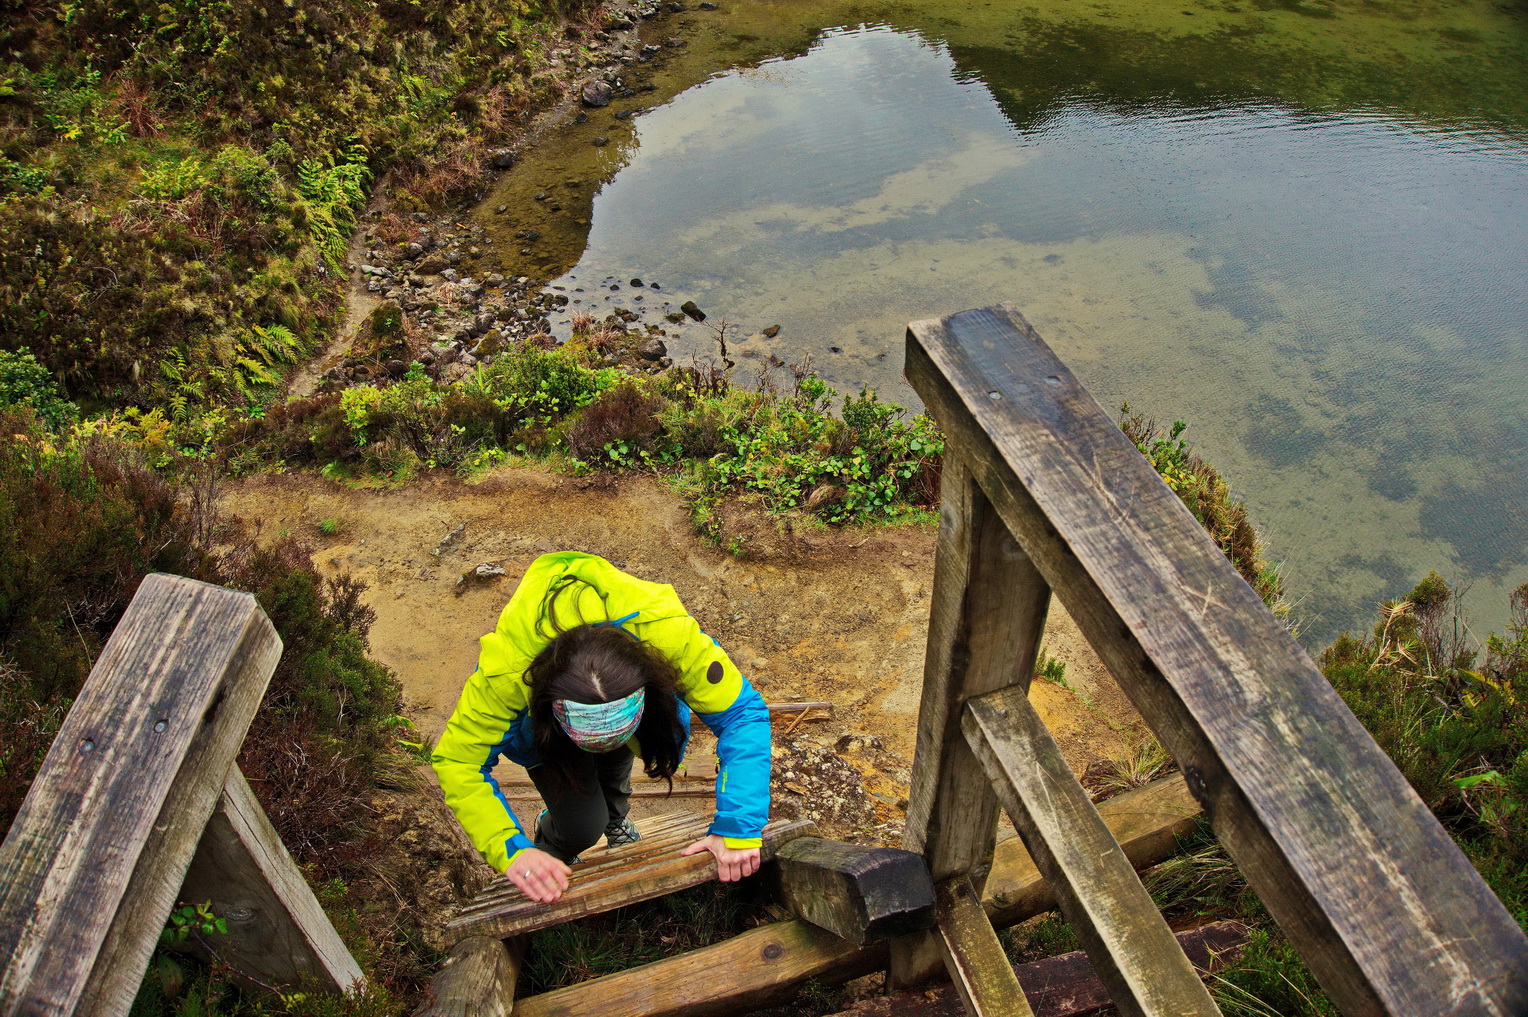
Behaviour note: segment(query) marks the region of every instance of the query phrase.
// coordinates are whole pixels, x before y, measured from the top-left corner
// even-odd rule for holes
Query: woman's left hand
[[[760,848],[733,849],[726,846],[722,836],[711,834],[689,845],[679,853],[684,856],[696,854],[703,850],[710,851],[716,860],[718,876],[722,882],[737,881],[756,872],[760,865]]]

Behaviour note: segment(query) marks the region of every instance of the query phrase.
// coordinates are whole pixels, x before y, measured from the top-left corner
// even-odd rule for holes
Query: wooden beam
[[[909,851],[881,847],[871,848],[813,837],[799,837],[776,853],[774,879],[779,898],[794,914],[859,946],[934,925],[934,888],[921,857]]]
[[[1083,951],[1079,951],[1018,965],[1014,970],[1035,1017],[1083,1017],[1111,1005],[1110,995]],[[861,1001],[832,1017],[965,1017],[966,1010],[954,986],[945,984],[914,992],[900,992]],[[1221,971],[1235,961],[1247,941],[1246,928],[1238,923],[1221,921],[1177,933],[1177,943],[1203,975]]]
[[[552,904],[537,903],[526,898],[506,879],[498,880],[446,924],[445,939],[450,944],[475,936],[503,939],[700,885],[715,878],[715,862],[709,852],[680,857],[678,850],[705,835],[711,818],[688,813],[643,820],[641,841],[616,848],[598,848],[583,853],[581,863],[574,866],[569,888]],[[767,862],[779,848],[797,837],[817,832],[809,821],[777,821],[764,827],[762,858]]]
[[[1118,795],[1098,807],[1111,833],[1136,868],[1144,868],[1176,853],[1178,839],[1196,830],[1202,820],[1202,810],[1188,790],[1182,774],[1174,774]],[[984,887],[983,906],[996,928],[1005,928],[1057,907],[1055,895],[1017,836],[1013,836],[995,845],[992,868]],[[940,977],[943,970],[942,950],[936,937],[921,937],[915,934],[892,941],[893,973],[900,973],[905,980],[891,980],[893,989],[916,985]]]
[[[997,799],[960,734],[961,707],[968,697],[1014,684],[1028,688],[1049,602],[1049,589],[1008,532],[960,457],[946,457],[924,677],[904,847],[923,855],[934,881],[965,874],[979,890],[992,856],[998,810]]]
[[[172,576],[147,576],[108,642],[56,737],[0,851],[0,955],[7,959],[0,982],[0,1014],[126,1014],[229,770],[280,654],[281,642],[252,595]]]
[[[486,937],[474,937],[461,941],[452,948],[442,969],[431,982],[429,1001],[413,1017],[509,1017],[514,1007],[514,995],[521,959],[523,941],[518,938],[507,943]]]
[[[1178,840],[1196,830],[1202,821],[1202,811],[1188,790],[1182,774],[1174,774],[1118,795],[1097,807],[1111,834],[1136,869],[1146,868],[1176,853]],[[999,842],[995,850],[993,868],[986,885],[983,904],[996,928],[1006,928],[1057,906],[1055,895],[1018,837]]]
[[[970,1017],[1032,1017],[1031,1008],[974,889],[965,877],[954,877],[940,883],[936,889],[938,927],[948,973]]]
[[[1049,604],[1049,588],[1009,534],[959,454],[946,455],[930,620],[911,789],[902,846],[923,855],[934,881],[965,874],[980,892],[991,863],[998,812],[996,797],[959,733],[960,711],[965,698],[1016,683],[1028,688]],[[933,935],[919,932],[893,943],[889,976],[892,986],[914,985],[937,975],[943,964],[942,949]]]
[[[636,998],[644,986],[655,990],[679,976],[673,992],[639,997],[653,1006],[652,1010],[601,1010],[605,978],[519,1001],[515,1016],[587,1014],[598,1017],[620,1012],[636,1017],[646,1014],[719,1014],[739,1012],[789,999],[804,978],[814,977],[832,985],[884,967],[889,955],[886,942],[860,948],[807,922],[796,920],[769,925],[724,943],[609,977],[631,979],[617,985],[620,999]],[[1104,806],[1107,822],[1136,848],[1132,860],[1139,866],[1151,865],[1175,853],[1170,831],[1184,827],[1183,809],[1196,807],[1183,790],[1181,778],[1171,777],[1117,797]],[[983,907],[1002,926],[1016,924],[1055,906],[1044,890],[1044,881],[1016,840],[1001,846],[988,886],[1002,887],[1002,897],[983,900]],[[726,972],[727,994],[713,1001],[705,993],[717,990],[717,970]]]
[[[236,765],[229,773],[217,807],[207,823],[180,892],[181,901],[196,903],[211,901],[213,913],[226,920],[228,932],[211,945],[219,958],[260,986],[293,987],[310,981],[337,993],[365,987],[365,977],[296,866]]]
[[[967,461],[1003,519],[1185,774],[1230,854],[1337,1005],[1348,1013],[1504,1016],[1528,1011],[1528,938],[1312,663],[1105,412],[1010,304],[910,325],[905,372],[958,455]]]
[[[1022,689],[1010,688],[967,701],[963,726],[967,738],[993,783],[1008,815],[1057,898],[1063,913],[1082,942],[1121,1013],[1149,1017],[1219,1017],[1219,1012],[1117,843],[1068,766],[1057,744]]]
[[[862,948],[807,922],[795,920],[754,928],[722,943],[517,1001],[513,1017],[712,1017],[743,1013],[790,1000],[807,979],[814,978],[836,984],[883,968],[887,951],[884,943]]]

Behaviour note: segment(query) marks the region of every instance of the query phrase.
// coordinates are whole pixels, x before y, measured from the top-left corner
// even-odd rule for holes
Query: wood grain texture
[[[1202,819],[1202,810],[1188,790],[1182,774],[1173,774],[1119,795],[1099,805],[1098,810],[1111,835],[1137,870],[1153,865],[1177,853],[1178,840],[1196,830]],[[1057,906],[1054,893],[1017,836],[999,842],[994,853],[994,863],[985,888],[983,904],[995,926],[1004,929]]]
[[[173,576],[147,576],[106,646],[50,749],[0,852],[0,956],[7,958],[0,986],[0,1014],[125,1014],[232,763],[279,656],[281,643],[253,596]]]
[[[1049,589],[1003,525],[959,456],[947,456],[944,467],[941,510],[925,667],[904,847],[923,855],[934,881],[965,874],[980,889],[993,851],[998,808],[996,798],[960,734],[960,710],[967,697],[1015,684],[1028,688],[1049,602]]]
[[[269,986],[298,987],[306,978],[332,991],[343,992],[366,986],[364,976],[290,856],[237,766],[230,771],[217,807],[209,819],[181,889],[180,899],[191,904],[210,900],[213,912],[227,922],[227,935],[216,938],[218,956],[241,973]]]
[[[1003,806],[1057,898],[1064,916],[1083,944],[1120,1012],[1131,1017],[1219,1017],[1219,1012],[1126,858],[1067,764],[1059,748],[1022,689],[1010,688],[967,701],[963,726],[967,739],[996,787]]]
[[[1350,1013],[1507,1016],[1528,1011],[1528,939],[1307,657],[1101,408],[1009,304],[910,325],[905,372],[958,454],[965,456],[1004,520],[1183,771],[1228,851],[1339,1007]]]
[[[712,818],[692,813],[643,820],[641,841],[614,849],[604,848],[584,852],[581,863],[574,866],[569,888],[552,904],[537,903],[526,898],[506,879],[498,880],[446,924],[445,939],[452,943],[475,936],[504,939],[698,885],[715,879],[715,861],[708,852],[682,857],[677,851],[704,836]],[[816,832],[808,821],[775,821],[764,828],[761,858],[767,862],[780,847],[796,837]]]
[[[888,944],[883,942],[860,948],[798,919],[751,931],[742,946],[733,941],[666,961],[633,970],[647,972],[632,986],[619,986],[620,999],[634,998],[646,979],[660,983],[679,971],[689,980],[680,987],[678,997],[663,996],[652,1013],[728,1014],[788,998],[800,980],[810,976],[837,983],[882,968],[888,960]],[[1107,823],[1137,850],[1132,859],[1139,867],[1156,863],[1174,852],[1173,831],[1193,822],[1197,806],[1183,789],[1181,777],[1170,777],[1117,797],[1103,806]],[[988,886],[1002,887],[1003,897],[984,900],[981,905],[1002,927],[1023,921],[1055,906],[1042,878],[1016,840],[1001,845]],[[516,1017],[528,1014],[588,1014],[608,1017],[617,1010],[599,1011],[604,978],[520,1002]],[[731,995],[711,1001],[704,992],[716,990],[716,971],[707,974],[709,964],[734,965],[738,968],[721,967]],[[780,942],[785,952],[775,956],[771,943]],[[755,955],[770,963],[755,971]],[[784,960],[785,968],[771,965]]]
[[[886,963],[885,944],[861,948],[799,919],[755,928],[724,942],[619,973],[517,1001],[514,1017],[711,1017],[742,1013],[789,1000],[805,980],[815,977],[833,985],[879,969]]]
[[[799,837],[780,849],[775,856],[773,883],[779,900],[797,916],[858,945],[931,927],[934,922],[934,888],[921,857],[909,851],[880,847],[866,847],[812,837]]]
[[[1032,1011],[975,890],[966,877],[952,877],[936,886],[937,924],[950,979],[971,1017],[1031,1017]]]
[[[474,937],[462,941],[452,948],[442,969],[432,981],[429,1000],[413,1017],[510,1017],[521,958],[521,941],[517,939],[507,944],[497,939]]]
[[[1035,1017],[1079,1017],[1096,1012],[1111,1004],[1109,994],[1084,952],[1078,951],[1015,966],[1014,970]],[[916,992],[901,992],[861,1001],[832,1017],[965,1017],[966,1009],[954,987],[947,984]],[[1236,959],[1247,940],[1245,928],[1234,922],[1218,922],[1177,933],[1176,940],[1197,970],[1206,975],[1223,969]]]
[[[1181,774],[1174,774],[1121,794],[1100,805],[1098,810],[1116,841],[1137,870],[1153,865],[1177,853],[1178,840],[1198,828],[1203,814]],[[996,929],[1009,927],[1057,907],[1055,895],[1017,836],[999,841],[994,851],[992,867],[984,888],[983,906]],[[891,971],[906,980],[889,980],[893,989],[917,985],[941,976],[944,958],[936,936],[909,935],[893,941]]]

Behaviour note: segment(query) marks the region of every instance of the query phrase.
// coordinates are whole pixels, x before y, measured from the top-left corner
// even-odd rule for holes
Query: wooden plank
[[[947,971],[970,1017],[1031,1017],[1032,1011],[976,892],[967,878],[958,875],[936,886],[937,920]]]
[[[307,982],[339,993],[366,987],[364,976],[290,856],[237,766],[229,772],[218,806],[206,826],[181,890],[181,900],[196,903],[210,900],[213,912],[227,922],[227,933],[212,944],[219,958],[262,986],[295,987]]]
[[[509,1017],[514,1007],[514,993],[521,960],[522,941],[518,939],[506,943],[486,937],[474,937],[462,941],[452,948],[442,969],[431,982],[429,1000],[413,1017]]]
[[[1083,1017],[1112,1004],[1108,992],[1083,951],[1078,951],[1016,966],[1014,970],[1035,1017]],[[953,985],[942,985],[915,992],[901,992],[861,1001],[833,1017],[964,1017],[966,1010]],[[1227,967],[1238,957],[1247,940],[1246,929],[1238,923],[1222,921],[1177,933],[1177,942],[1201,974],[1211,974]]]
[[[0,1014],[126,1014],[205,825],[279,656],[281,643],[253,596],[173,576],[147,576],[106,646],[51,748],[0,852],[0,955],[6,958],[0,989]]]
[[[934,888],[921,857],[909,851],[880,847],[871,848],[812,837],[799,837],[776,852],[774,880],[778,896],[794,914],[859,946],[933,926],[934,920]]]
[[[503,879],[447,923],[444,938],[451,944],[476,935],[503,939],[699,885],[715,878],[715,861],[708,852],[681,857],[677,850],[705,835],[711,817],[691,815],[664,826],[656,833],[644,829],[642,841],[615,849],[590,851],[584,861],[574,867],[569,887],[555,903],[541,904],[524,897]],[[780,847],[797,837],[816,832],[809,821],[778,821],[765,826],[761,856],[767,862]]]
[[[834,984],[883,967],[889,957],[886,942],[859,948],[802,920],[769,925],[725,943],[685,955],[696,960],[679,964],[683,957],[633,970],[644,974],[623,973],[641,984],[646,978],[659,985],[678,972],[702,981],[685,981],[677,993],[657,999],[655,1011],[630,1010],[633,1017],[644,1012],[704,1014],[738,1012],[788,999],[802,978],[815,977]],[[1185,823],[1181,808],[1197,808],[1183,791],[1181,779],[1173,776],[1106,802],[1107,821],[1138,849],[1132,859],[1139,867],[1157,863],[1174,852],[1174,842],[1168,831]],[[1045,883],[1020,846],[999,852],[989,885],[1003,887],[1003,898],[983,900],[983,908],[1004,926],[1023,921],[1055,906],[1043,891]],[[516,1017],[526,1014],[588,1014],[606,1017],[623,1009],[599,1010],[604,978],[519,1003]],[[704,992],[716,990],[716,971],[727,971],[725,983],[737,996],[709,1000]],[[783,944],[786,951],[774,956],[771,944]],[[638,989],[623,983],[622,994],[635,993]],[[758,966],[755,959],[769,961],[772,965]]]
[[[1098,810],[1111,835],[1137,870],[1153,865],[1176,853],[1178,840],[1196,830],[1203,814],[1181,774],[1173,774],[1119,795],[1099,805]],[[983,904],[996,928],[1005,928],[1057,907],[1055,895],[1026,850],[1022,840],[1015,836],[1000,842],[995,850],[993,868],[986,885]]]
[[[693,798],[706,798],[715,796],[713,778],[683,778],[676,775],[675,784],[671,792],[667,787],[650,787],[638,786],[633,788],[630,797],[647,799],[660,798],[688,799]],[[501,789],[505,791],[524,792],[528,794],[540,794],[531,780],[515,780],[499,781]]]
[[[967,739],[995,786],[1008,815],[1053,891],[1067,920],[1083,944],[1121,1013],[1146,1017],[1219,1017],[1219,1012],[1126,858],[1064,759],[1059,748],[1022,689],[1009,688],[967,701],[963,726]]]
[[[517,1001],[514,1017],[712,1017],[743,1013],[790,1000],[805,980],[815,978],[834,985],[882,968],[887,957],[885,943],[861,948],[805,921],[792,920],[750,930],[724,942],[611,975]]]
[[[1131,699],[1179,763],[1227,849],[1338,1006],[1351,1013],[1503,1016],[1528,1011],[1528,939],[1300,648],[1100,407],[1010,304],[910,325],[905,372],[958,454],[970,462],[983,489]]]
[[[995,513],[960,457],[946,457],[943,477],[942,501],[924,676],[904,846],[923,855],[935,882],[956,875],[968,875],[979,890],[991,860],[998,809],[996,797],[960,735],[960,709],[967,697],[1014,684],[1028,687],[1049,601],[1049,590]]]
[[[641,828],[642,838],[639,842],[617,848],[599,847],[584,852],[577,871],[582,881],[597,879],[612,871],[637,867],[655,858],[678,850],[697,839],[704,830],[704,818],[692,813],[675,813],[643,820]],[[501,909],[508,903],[523,907],[529,903],[515,886],[506,879],[493,881],[471,902],[462,908],[457,917],[473,916]]]

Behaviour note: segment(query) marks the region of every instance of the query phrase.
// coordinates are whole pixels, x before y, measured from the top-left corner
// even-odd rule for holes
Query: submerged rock
[[[683,303],[680,308],[683,313],[698,322],[702,322],[706,319],[706,315],[692,299]]]

